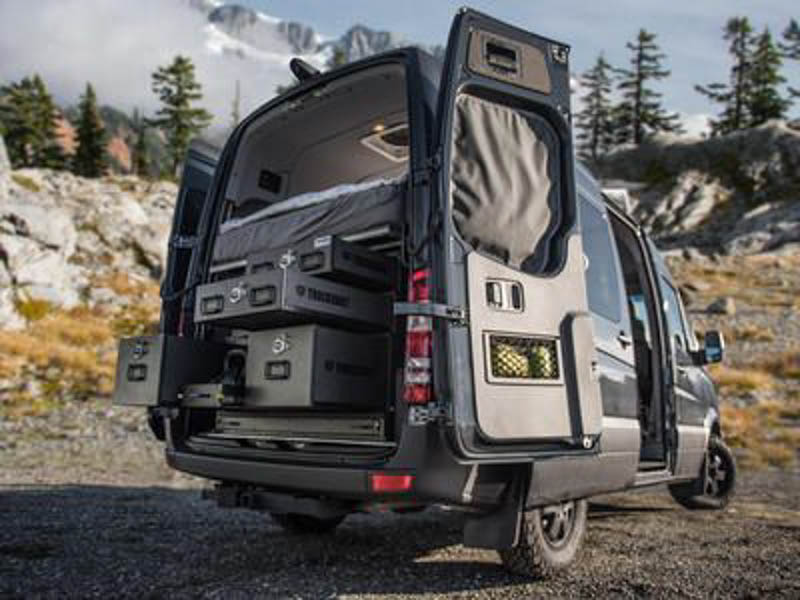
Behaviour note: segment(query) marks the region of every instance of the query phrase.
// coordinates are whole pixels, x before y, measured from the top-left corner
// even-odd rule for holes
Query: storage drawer
[[[195,322],[252,330],[317,322],[342,328],[363,331],[377,331],[390,329],[392,321],[392,295],[366,291],[305,274],[292,269],[279,269],[254,274],[249,276],[206,284],[198,288],[195,309]]]
[[[222,373],[225,355],[235,346],[224,344],[162,334],[154,336],[143,336],[120,339],[113,399],[113,404],[137,406],[177,405],[179,389],[187,384],[209,382]]]
[[[281,264],[309,275],[314,275],[332,281],[371,290],[392,291],[397,285],[397,262],[394,258],[368,249],[360,245],[347,242],[335,236],[321,236],[294,247],[258,253],[249,256],[247,260],[248,272],[255,273],[280,269]]]
[[[389,336],[385,334],[356,334],[314,325],[257,332],[250,335],[247,354],[246,389],[244,403],[246,407],[282,408],[349,407],[353,408],[382,407],[386,401],[388,385]]]

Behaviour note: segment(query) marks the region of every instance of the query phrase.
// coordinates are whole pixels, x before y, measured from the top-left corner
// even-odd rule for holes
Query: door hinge
[[[468,314],[466,309],[462,307],[436,303],[422,303],[396,302],[394,305],[394,316],[424,316],[452,321],[457,325],[463,326],[468,325]]]
[[[191,249],[197,246],[198,242],[197,236],[184,236],[178,235],[171,238],[168,245],[172,248],[181,249]]]
[[[428,185],[441,167],[442,161],[442,157],[441,148],[433,154],[426,158],[422,167],[415,169],[412,173],[412,184],[415,186],[419,186]]]
[[[409,407],[408,418],[409,425],[420,426],[439,421],[449,421],[449,413],[447,408],[438,404],[428,404],[430,405],[412,406]]]

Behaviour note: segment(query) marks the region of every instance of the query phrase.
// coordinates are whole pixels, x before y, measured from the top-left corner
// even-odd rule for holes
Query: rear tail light
[[[403,474],[371,473],[370,478],[370,483],[371,491],[377,493],[393,493],[406,492],[412,490],[414,475]]]
[[[423,405],[433,401],[431,360],[432,350],[432,321],[431,317],[409,316],[407,321],[405,374],[404,381],[404,399],[407,404],[414,405]],[[430,302],[429,270],[423,269],[412,272],[409,289],[409,301],[413,303],[426,303]]]

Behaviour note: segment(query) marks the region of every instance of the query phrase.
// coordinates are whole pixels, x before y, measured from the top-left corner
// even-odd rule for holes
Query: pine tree
[[[0,119],[10,160],[14,168],[33,167],[41,167],[59,169],[65,167],[65,157],[57,136],[57,127],[58,111],[41,78],[37,75],[10,84],[0,89]]]
[[[39,132],[37,128],[35,114],[35,98],[32,79],[26,77],[19,82],[15,82],[3,87],[0,93],[0,120],[10,161],[13,168],[21,168],[34,166],[33,162],[32,149],[39,144]]]
[[[64,169],[67,165],[65,153],[59,141],[57,132],[59,116],[59,111],[54,102],[42,79],[38,75],[34,75],[33,80],[35,126],[38,132],[38,142],[33,148],[33,160],[34,166],[55,169]]]
[[[716,103],[724,105],[722,111],[716,120],[712,120],[711,125],[712,135],[724,134],[744,128],[750,123],[751,118],[748,111],[748,99],[751,93],[752,79],[753,44],[753,30],[747,17],[735,17],[728,20],[724,29],[723,39],[730,42],[729,53],[733,60],[728,84],[714,83],[705,86],[697,85],[695,89]]]
[[[618,108],[618,120],[623,124],[630,123],[630,140],[637,145],[641,144],[647,134],[659,132],[682,132],[678,114],[668,113],[661,105],[662,94],[653,90],[650,86],[651,82],[663,79],[670,75],[670,71],[662,68],[662,61],[667,56],[659,51],[659,47],[655,42],[655,35],[641,28],[635,42],[627,42],[626,47],[633,52],[630,70],[616,69],[621,78],[618,87],[622,93],[623,99]]]
[[[147,121],[149,125],[160,128],[164,132],[171,163],[169,168],[171,174],[175,174],[184,157],[192,138],[208,126],[212,119],[212,115],[202,108],[195,107],[194,103],[202,98],[201,85],[196,81],[194,65],[189,58],[178,55],[170,65],[158,68],[152,76],[152,88],[162,102],[162,106],[156,113],[156,118]]]
[[[102,176],[108,168],[108,156],[106,150],[106,132],[98,110],[96,94],[91,84],[87,83],[84,94],[81,98],[78,109],[79,113],[77,128],[77,147],[72,163],[74,173],[83,177],[96,178]]]
[[[783,42],[779,44],[779,47],[784,59],[791,60],[800,61],[800,26],[795,19],[791,19],[789,24],[782,34]],[[792,97],[800,97],[800,89],[789,87],[789,92]]]
[[[333,69],[344,65],[348,62],[347,58],[347,54],[343,48],[339,47],[335,47],[333,53],[329,59],[327,63],[328,69]]]
[[[131,172],[140,177],[148,177],[150,174],[150,163],[149,154],[146,141],[146,126],[145,121],[141,117],[138,109],[134,109],[132,120],[132,126],[133,130],[132,134],[131,147],[132,152],[131,161]]]
[[[784,117],[792,102],[781,96],[780,87],[786,80],[780,73],[782,62],[781,54],[768,28],[765,28],[761,34],[755,39],[752,60],[752,67],[750,81],[750,93],[747,103],[749,114],[749,127],[757,126],[771,119],[779,119]]]
[[[584,73],[581,79],[583,85],[587,90],[582,99],[584,107],[576,116],[577,126],[579,130],[576,137],[578,142],[578,150],[581,156],[587,161],[596,162],[598,157],[608,152],[615,143],[614,130],[615,126],[613,108],[610,98],[612,83],[611,76],[612,68],[601,53],[593,67]]]

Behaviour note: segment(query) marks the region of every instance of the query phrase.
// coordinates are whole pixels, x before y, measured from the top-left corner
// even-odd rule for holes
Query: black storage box
[[[391,291],[396,287],[397,263],[395,259],[387,255],[372,251],[360,245],[347,242],[335,236],[328,235],[315,238],[295,247],[252,254],[247,258],[248,272],[255,273],[278,269],[281,265],[298,270],[308,275],[315,275],[333,281],[371,290]]]
[[[388,334],[356,334],[314,325],[308,325],[250,333],[247,354],[245,407],[295,408],[330,407],[370,408],[382,407],[386,400],[388,385],[389,339]]]
[[[290,268],[257,273],[244,277],[215,282],[199,286],[196,297],[195,323],[207,323],[250,330],[256,330],[280,326],[317,322],[360,331],[376,331],[390,329],[392,322],[392,299],[390,295],[366,291],[336,283],[302,273]]]
[[[113,399],[113,403],[119,405],[144,406],[177,405],[179,390],[187,384],[209,382],[222,373],[226,354],[237,346],[162,334],[154,336],[143,336],[120,339]]]

